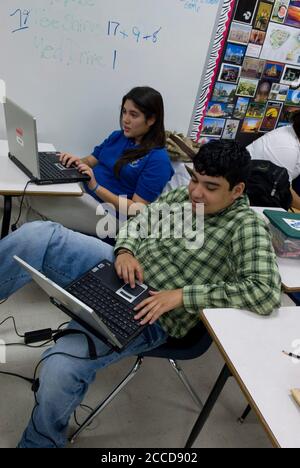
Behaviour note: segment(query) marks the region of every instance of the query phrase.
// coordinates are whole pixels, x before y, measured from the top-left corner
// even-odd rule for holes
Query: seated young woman
[[[117,212],[134,214],[134,210],[129,208],[133,203],[137,203],[146,205],[154,201],[162,192],[166,184],[174,174],[165,145],[164,112],[163,98],[159,92],[149,87],[135,87],[123,97],[121,106],[120,121],[121,130],[114,131],[105,141],[95,148],[91,155],[81,158],[66,152],[61,153],[61,162],[68,167],[73,164],[78,167],[79,171],[90,176],[90,181],[85,186],[86,194],[81,198],[73,197],[30,197],[30,207],[44,218],[61,223],[69,228],[90,234],[102,235],[95,229],[102,211],[98,204],[108,203],[112,205]]]

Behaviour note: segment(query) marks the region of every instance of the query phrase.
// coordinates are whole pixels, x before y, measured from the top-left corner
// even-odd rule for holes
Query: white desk
[[[294,363],[291,358],[284,355],[281,350],[298,352],[292,346],[293,341],[300,340],[300,307],[283,307],[268,317],[262,317],[247,311],[232,309],[206,309],[200,316],[223,356],[227,365],[230,370],[223,382],[223,386],[219,390],[218,395],[230,374],[235,377],[246,397],[255,411],[275,446],[286,448],[300,448],[300,408],[290,395],[290,388],[300,388],[300,362]],[[193,431],[193,436],[190,440],[189,447],[194,441],[204,424],[199,424]]]
[[[300,259],[285,258],[277,256],[277,262],[279,269],[280,274],[283,287],[285,292],[300,292]]]
[[[9,226],[11,209],[11,196],[21,196],[29,179],[8,157],[8,145],[6,140],[0,140],[0,164],[1,168],[0,183],[0,195],[4,195],[4,212],[2,224],[2,233],[1,237],[3,237],[7,234]],[[70,184],[61,184],[45,185],[41,186],[33,184],[27,185],[26,194],[31,195],[41,195],[54,196],[58,195],[63,196],[81,196],[83,192],[79,183],[74,183]],[[39,144],[39,151],[53,151],[54,149],[53,145],[47,144]]]

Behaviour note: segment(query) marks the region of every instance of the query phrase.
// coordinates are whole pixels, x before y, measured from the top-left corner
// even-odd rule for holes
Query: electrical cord
[[[13,316],[9,316],[0,323],[0,326],[4,324],[4,323],[10,319],[12,319],[15,331],[15,332],[19,337],[24,338],[24,335],[19,334],[19,333],[16,326],[15,318]]]
[[[82,334],[86,336],[88,343],[89,356],[87,357],[78,356],[62,352],[56,352],[42,358],[35,367],[33,379],[18,374],[0,371],[0,374],[12,376],[23,379],[31,384],[31,388],[34,394],[35,405],[34,406],[30,417],[35,432],[52,443],[57,449],[58,447],[55,441],[50,437],[42,433],[37,428],[34,419],[34,415],[39,403],[37,397],[37,392],[39,388],[39,380],[37,377],[37,373],[40,366],[44,361],[50,357],[57,355],[70,357],[75,359],[84,360],[93,360],[105,357],[114,352],[112,348],[102,355],[97,355],[95,345],[91,337],[86,333],[82,331],[69,329],[61,331],[61,327],[69,323],[70,322],[65,322],[60,325],[56,331],[58,336],[54,335],[51,340],[49,340],[41,345],[37,346],[33,346],[21,343],[10,343],[5,346],[14,346],[18,345],[34,348],[42,347],[54,340],[55,341],[65,335],[76,334]],[[83,408],[87,408],[91,411],[93,409],[85,405],[79,405]],[[75,422],[78,424],[75,410],[74,415]],[[8,317],[3,323],[13,317]]]
[[[95,355],[94,354],[92,358],[91,349],[91,344],[89,340],[91,340],[93,344],[95,351],[95,346],[93,340],[85,332],[81,332],[78,330],[73,330],[74,333],[79,334],[81,333],[90,338],[88,339],[89,348],[89,357],[85,357],[73,355],[67,353],[61,352],[56,352],[45,357],[40,360],[37,365],[34,372],[34,383],[32,389],[34,393],[35,405],[32,411],[31,416],[31,420],[33,427],[37,434],[50,441],[57,449],[58,447],[55,441],[50,437],[44,434],[37,430],[34,419],[34,415],[36,410],[39,405],[37,398],[37,393],[39,386],[39,379],[37,379],[37,372],[39,367],[44,361],[50,357],[57,355],[70,357],[75,359],[84,360],[97,359],[105,357],[115,351],[113,349],[109,349],[106,354],[100,355]],[[68,334],[72,334],[72,329],[68,329]]]
[[[22,194],[22,198],[21,199],[19,211],[17,219],[14,224],[11,225],[11,231],[15,231],[17,228],[17,223],[18,223],[21,216],[22,210],[22,208],[26,191],[29,184],[34,183],[35,183],[35,179],[30,179],[26,184]]]

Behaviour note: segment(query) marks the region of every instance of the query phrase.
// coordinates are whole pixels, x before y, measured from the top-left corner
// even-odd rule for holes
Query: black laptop
[[[4,104],[5,117],[9,152],[9,158],[31,179],[37,184],[42,185],[81,182],[88,182],[91,178],[87,175],[82,174],[74,167],[67,168],[59,162],[59,153],[55,152],[38,152],[36,119],[8,98]]]
[[[15,255],[15,260],[19,262],[22,267],[26,269],[33,279],[48,295],[52,303],[96,336],[107,343],[116,350],[122,350],[136,337],[140,334],[146,325],[141,325],[134,318],[136,312],[132,309],[143,300],[149,297],[149,287],[144,284],[136,284],[135,288],[131,288],[129,284],[125,284],[117,275],[113,264],[107,260],[104,260],[66,287],[62,288],[30,265]]]

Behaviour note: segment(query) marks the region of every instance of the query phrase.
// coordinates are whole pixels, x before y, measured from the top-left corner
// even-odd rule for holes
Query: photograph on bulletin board
[[[235,139],[243,144],[247,145],[267,132],[289,124],[294,112],[300,111],[300,0],[236,0],[234,6],[220,62],[216,75],[216,79],[204,114],[205,118],[201,128],[201,136],[217,138]]]

